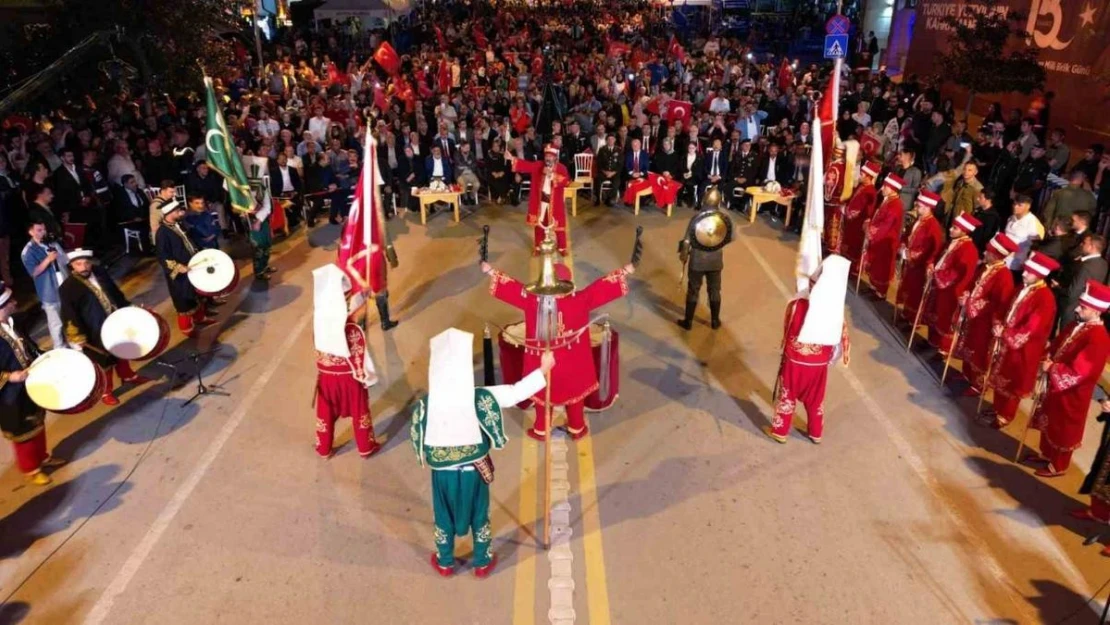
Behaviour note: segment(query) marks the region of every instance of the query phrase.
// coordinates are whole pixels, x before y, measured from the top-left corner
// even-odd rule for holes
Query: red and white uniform
[[[840,253],[854,264],[859,262],[863,247],[864,235],[864,222],[871,219],[876,207],[878,195],[878,191],[873,182],[866,179],[857,187],[845,207],[845,211],[841,234]],[[872,168],[872,164],[864,164],[863,169],[864,175],[876,176],[878,172],[878,167]]]
[[[1004,324],[1016,291],[1011,274],[1003,259],[983,265],[978,272],[975,284],[970,293],[966,305],[966,322],[954,355],[963,361],[963,373],[974,388],[981,391],[984,387],[984,380],[994,344],[993,326]]]
[[[993,402],[997,417],[997,425],[1004,426],[1014,419],[1020,400],[1032,393],[1051,330],[1056,320],[1056,305],[1054,295],[1042,280],[1032,285],[1026,286],[1018,293],[1005,318],[997,356],[993,363],[989,384],[994,392]],[[1025,271],[1034,270],[1043,277],[1060,266],[1039,252],[1035,252],[1026,262]]]
[[[836,357],[836,346],[802,343],[798,341],[810,304],[808,299],[800,298],[792,301],[787,305],[784,322],[783,359],[778,394],[775,399],[775,413],[771,426],[771,433],[780,438],[786,437],[789,433],[793,416],[800,401],[805,407],[808,420],[808,436],[819,441],[823,433],[823,401],[825,396],[829,366]],[[840,347],[846,354],[850,347],[846,324],[843,329]]]
[[[951,350],[955,326],[959,322],[960,300],[971,291],[979,258],[977,247],[969,237],[965,236],[952,240],[944,254],[937,263],[934,272],[932,293],[923,315],[925,323],[929,326],[929,340],[944,356]]]
[[[352,321],[348,321],[344,328],[350,356],[344,357],[316,351],[317,378],[315,402],[317,421],[317,454],[326,457],[331,455],[335,423],[337,419],[349,417],[352,421],[355,443],[361,455],[370,455],[376,446],[369,404],[365,363],[367,355],[367,343],[363,329]]]
[[[896,305],[901,308],[901,316],[911,324],[915,320],[927,280],[929,269],[934,266],[943,249],[944,233],[939,221],[930,213],[921,215],[914,224],[907,239],[901,277],[896,296]]]
[[[1081,444],[1093,394],[1110,353],[1110,338],[1101,320],[1097,318],[1088,322],[1074,322],[1065,327],[1054,341],[1048,352],[1052,363],[1048,371],[1047,386],[1044,397],[1034,415],[1031,427],[1041,431],[1040,453],[1049,463],[1050,472],[1063,472],[1069,467],[1072,454]]]
[[[868,243],[866,251],[865,267],[870,285],[884,300],[894,273],[896,256],[901,238],[903,215],[903,205],[897,194],[883,200],[868,226]],[[888,174],[883,186],[897,191],[901,188],[902,181],[896,174]]]
[[[567,221],[564,203],[565,189],[572,181],[563,165],[557,163],[550,172],[545,171],[545,163],[541,161],[531,161],[519,159],[513,161],[513,172],[531,177],[527,224],[534,227],[534,251],[538,253],[539,247],[544,238],[544,227],[554,227],[558,251],[564,256],[569,247],[567,239]]]
[[[565,405],[567,410],[568,429],[572,435],[578,435],[586,429],[583,400],[599,387],[589,334],[590,312],[622,297],[629,292],[624,269],[618,269],[600,278],[589,285],[570,294],[555,297],[558,321],[551,347],[556,359],[556,364],[550,375],[551,403],[556,406]],[[541,298],[527,291],[524,284],[494,269],[490,274],[490,294],[503,302],[523,311],[525,316],[524,371],[530,371],[539,367],[541,357],[547,346],[544,341],[536,339]],[[537,393],[531,398],[536,407],[536,422],[533,430],[541,436],[546,433],[546,391]],[[569,279],[569,272],[564,265],[556,265],[560,279]]]

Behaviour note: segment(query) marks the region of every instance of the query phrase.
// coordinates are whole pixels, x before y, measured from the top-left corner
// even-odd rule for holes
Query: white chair
[[[175,187],[175,199],[183,203],[187,202],[186,201],[186,193],[184,185],[179,185]]]
[[[601,199],[607,188],[612,193],[616,194],[617,192],[613,184],[610,180],[603,180],[600,184],[598,190],[598,196],[596,199],[597,202],[601,202]]]
[[[130,254],[130,242],[132,238],[134,239],[139,251],[143,251],[142,239],[140,230],[131,229],[124,227],[123,232],[125,240],[125,253]]]
[[[587,153],[574,154],[575,174],[575,181],[589,182],[592,177],[595,154]]]
[[[160,190],[160,188],[148,187],[143,190],[147,196],[148,200],[152,200],[157,197]]]
[[[530,178],[523,178],[520,184],[518,195],[517,203],[519,204],[522,200],[526,192],[530,194],[531,188],[531,182]]]

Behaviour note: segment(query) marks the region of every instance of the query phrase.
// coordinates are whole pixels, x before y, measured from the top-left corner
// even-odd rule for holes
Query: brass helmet
[[[713,209],[717,208],[721,205],[723,198],[721,191],[715,186],[713,186],[708,188],[702,200],[702,209]]]

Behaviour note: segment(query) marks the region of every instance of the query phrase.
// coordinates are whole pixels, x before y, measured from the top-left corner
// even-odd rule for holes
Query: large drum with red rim
[[[239,275],[233,261],[229,255],[219,249],[205,249],[194,254],[189,263],[188,279],[199,295],[207,297],[219,297],[233,291],[239,282]]]
[[[586,409],[592,411],[601,411],[610,407],[617,399],[619,392],[619,333],[610,327],[610,352],[607,372],[602,372],[602,347],[605,331],[603,324],[592,323],[589,331],[595,369],[599,376],[607,374],[609,383],[606,395],[602,397],[600,388],[586,398],[584,404]],[[505,327],[498,337],[502,382],[506,384],[513,384],[523,378],[525,335],[525,322],[519,322]],[[531,401],[527,400],[517,405],[522,408],[531,406]]]
[[[32,401],[43,409],[60,414],[77,414],[94,406],[107,389],[107,380],[104,373],[88,356],[77,350],[62,348],[49,351],[37,358],[29,368],[25,386]]]
[[[153,311],[135,306],[128,306],[115,311],[108,316],[101,328],[101,343],[107,351],[117,358],[124,360],[147,360],[158,356],[167,347],[170,337],[169,325],[160,315]]]

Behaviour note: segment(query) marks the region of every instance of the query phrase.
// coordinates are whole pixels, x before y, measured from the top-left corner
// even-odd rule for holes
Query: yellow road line
[[[537,516],[537,489],[539,445],[522,435],[521,450],[521,472],[518,515],[521,526],[516,534],[520,543],[517,547],[518,557],[516,567],[513,606],[513,625],[535,625],[536,575],[537,546],[535,538]]]
[[[602,541],[600,516],[598,506],[596,477],[591,435],[587,435],[575,443],[578,453],[578,465],[579,487],[584,532],[583,543],[585,558],[587,598],[590,625],[609,625],[611,621],[609,599]]]

